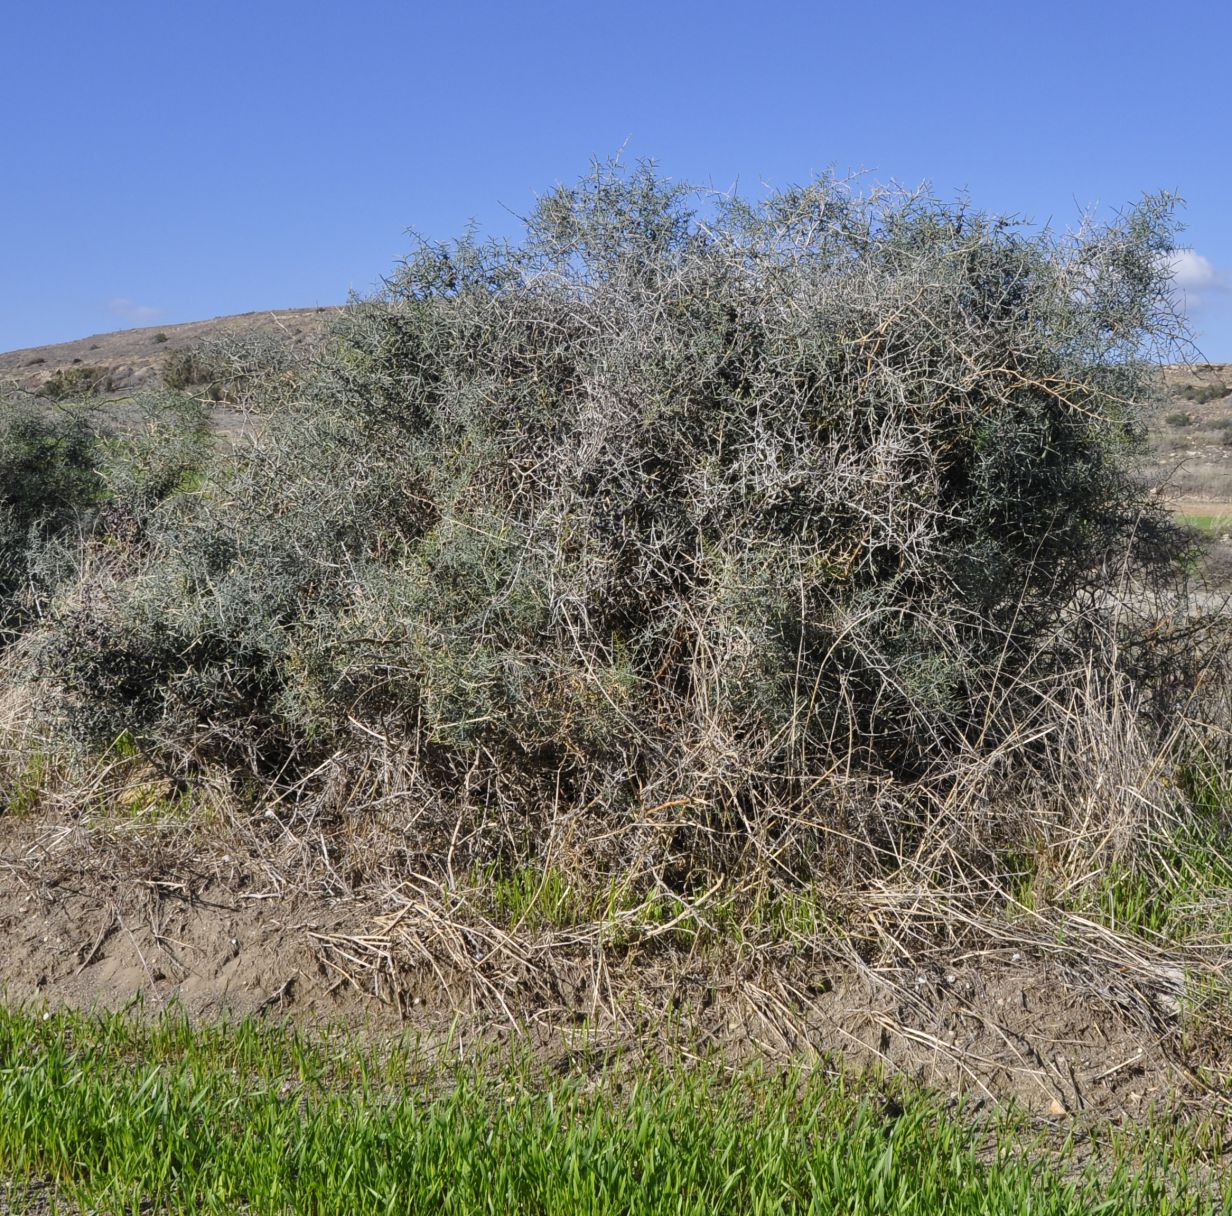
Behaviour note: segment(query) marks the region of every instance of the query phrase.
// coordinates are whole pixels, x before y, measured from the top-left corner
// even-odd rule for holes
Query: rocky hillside
[[[126,403],[135,389],[159,383],[170,364],[193,350],[225,338],[270,338],[285,341],[294,347],[310,346],[321,338],[338,308],[312,308],[247,313],[176,325],[130,329],[0,354],[0,392],[15,389],[38,393],[49,398],[92,397],[106,403],[111,419],[122,427],[130,416]],[[214,422],[222,433],[234,436],[243,428],[243,418],[224,399],[213,403]]]
[[[1196,527],[1220,537],[1232,535],[1232,364],[1185,364],[1164,369],[1170,400],[1153,422],[1150,447],[1159,472],[1168,478],[1167,496],[1175,502],[1176,509]]]
[[[0,353],[0,383],[37,391],[58,377],[72,376],[96,381],[100,390],[108,393],[129,391],[158,378],[170,354],[178,350],[188,349],[225,334],[282,336],[293,345],[305,344],[320,336],[336,308],[312,308],[248,313],[183,324],[125,330],[87,337],[69,342]]]

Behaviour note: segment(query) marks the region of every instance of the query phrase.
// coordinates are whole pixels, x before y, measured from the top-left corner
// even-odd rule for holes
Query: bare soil
[[[1033,949],[1011,934],[986,934],[927,953],[911,965],[868,962],[839,944],[784,941],[754,950],[732,944],[691,950],[649,943],[616,949],[559,933],[498,934],[480,924],[445,931],[437,918],[376,888],[332,892],[322,882],[291,883],[261,854],[219,837],[167,852],[100,841],[70,819],[0,818],[0,996],[10,1004],[159,1011],[174,1003],[195,1019],[254,1016],[348,1026],[383,1036],[410,1029],[424,1042],[464,1046],[526,1037],[550,1058],[568,1056],[581,1028],[590,1047],[654,1052],[670,1033],[733,1060],[833,1057],[857,1069],[876,1068],[996,1104],[1012,1100],[1048,1123],[1069,1116],[1133,1120],[1157,1105],[1205,1101],[1210,1089],[1197,1073],[1226,1074],[1231,1054],[1222,1036],[1193,1034],[1167,962],[1135,963],[1132,956],[1093,961],[1090,950]],[[454,930],[469,939],[470,958],[434,947]]]

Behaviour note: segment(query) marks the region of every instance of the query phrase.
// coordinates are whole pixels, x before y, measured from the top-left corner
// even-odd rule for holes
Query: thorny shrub
[[[102,492],[96,431],[87,412],[48,408],[29,399],[5,402],[0,419],[0,642],[23,617],[21,609],[31,572],[31,553],[46,538],[73,524],[98,501]]]
[[[81,403],[50,405],[18,394],[0,403],[0,644],[7,640],[54,592],[80,576],[80,548],[88,539],[100,546],[126,545],[126,559],[136,557],[132,544],[143,532],[149,513],[164,500],[185,490],[206,460],[211,446],[203,413],[197,404],[173,394],[146,394],[133,426],[120,436],[101,411]]]
[[[125,732],[169,767],[212,765],[291,786],[349,761],[356,772],[390,764],[416,805],[512,816],[523,839],[572,814],[646,820],[648,807],[671,807],[692,841],[739,840],[766,825],[820,817],[835,781],[891,782],[944,792],[963,757],[988,756],[1007,776],[1045,764],[1068,688],[1096,650],[1148,722],[1194,681],[1193,623],[1181,593],[1190,542],[1133,474],[1158,356],[1184,337],[1168,291],[1172,201],[1151,197],[1113,223],[1063,237],[919,194],[859,190],[829,177],[752,202],[672,185],[649,167],[600,166],[579,184],[541,197],[519,242],[420,242],[375,299],[354,301],[319,355],[260,380],[272,409],[251,444],[217,461],[205,485],[147,512],[140,538],[61,596],[41,654],[62,715],[79,737],[99,745]]]
[[[205,396],[212,401],[244,406],[255,405],[268,410],[294,380],[292,372],[294,357],[287,344],[267,335],[224,332],[208,340],[173,351],[164,360],[161,377],[165,388]]]

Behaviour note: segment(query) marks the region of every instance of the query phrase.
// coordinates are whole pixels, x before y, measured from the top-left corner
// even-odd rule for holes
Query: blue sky
[[[748,190],[800,181],[830,167],[914,186],[927,181],[943,197],[966,191],[976,205],[1066,227],[1092,206],[1107,213],[1154,189],[1175,189],[1187,199],[1182,276],[1204,356],[1232,361],[1232,92],[1228,80],[1232,7],[1209,0],[1040,3],[728,3],[441,3],[190,0],[49,0],[6,7],[0,95],[0,143],[6,167],[0,197],[0,351],[141,324],[174,323],[238,311],[342,302],[350,289],[370,291],[408,247],[406,228],[446,239],[474,218],[486,231],[508,235],[536,193],[584,173],[592,156],[654,157],[669,176]]]

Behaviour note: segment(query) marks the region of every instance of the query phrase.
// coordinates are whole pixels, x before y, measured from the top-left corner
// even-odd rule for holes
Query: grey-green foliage
[[[1178,398],[1200,404],[1206,404],[1212,401],[1218,400],[1228,395],[1229,389],[1226,384],[1217,381],[1206,384],[1185,384],[1177,386],[1174,390],[1174,395]]]
[[[196,489],[213,447],[207,412],[199,402],[176,392],[148,390],[136,400],[134,409],[122,434],[112,436],[108,444],[104,473],[108,502],[113,512],[122,511],[135,519],[143,519],[147,512],[170,497]]]
[[[49,407],[34,401],[17,399],[0,402],[0,640],[19,619],[29,580],[31,553],[46,537],[71,527],[96,504],[102,493],[96,428],[87,411]]]
[[[109,393],[113,387],[112,376],[108,369],[90,365],[81,364],[58,369],[37,389],[38,395],[58,402],[79,400]]]
[[[237,405],[259,404],[268,409],[297,382],[293,372],[295,358],[289,344],[273,336],[260,333],[237,333],[225,331],[207,340],[172,351],[163,362],[162,381],[167,389],[203,394],[211,400]]]
[[[9,399],[0,404],[0,626],[6,639],[59,584],[76,577],[81,546],[89,541],[132,548],[143,537],[150,513],[164,500],[185,490],[206,460],[210,443],[203,413],[197,404],[173,394],[146,394],[122,431],[99,410],[78,403],[52,406],[30,399]]]
[[[541,198],[520,242],[420,243],[373,300],[355,301],[315,363],[262,380],[274,403],[263,432],[197,496],[163,512],[120,597],[94,601],[62,621],[53,654],[65,697],[86,733],[131,731],[171,751],[291,775],[314,766],[325,750],[383,739],[410,747],[421,775],[485,798],[657,801],[681,794],[740,813],[762,796],[788,805],[834,762],[913,778],[940,771],[962,747],[995,747],[1041,706],[1102,629],[1110,581],[1131,570],[1139,593],[1173,576],[1183,541],[1129,474],[1143,428],[1138,406],[1157,391],[1149,356],[1178,337],[1165,266],[1173,231],[1170,200],[1150,198],[1115,223],[1066,239],[924,195],[856,191],[827,178],[755,202],[694,192],[639,168],[600,166],[584,181]],[[1147,694],[1160,671],[1126,637],[1123,654]]]

